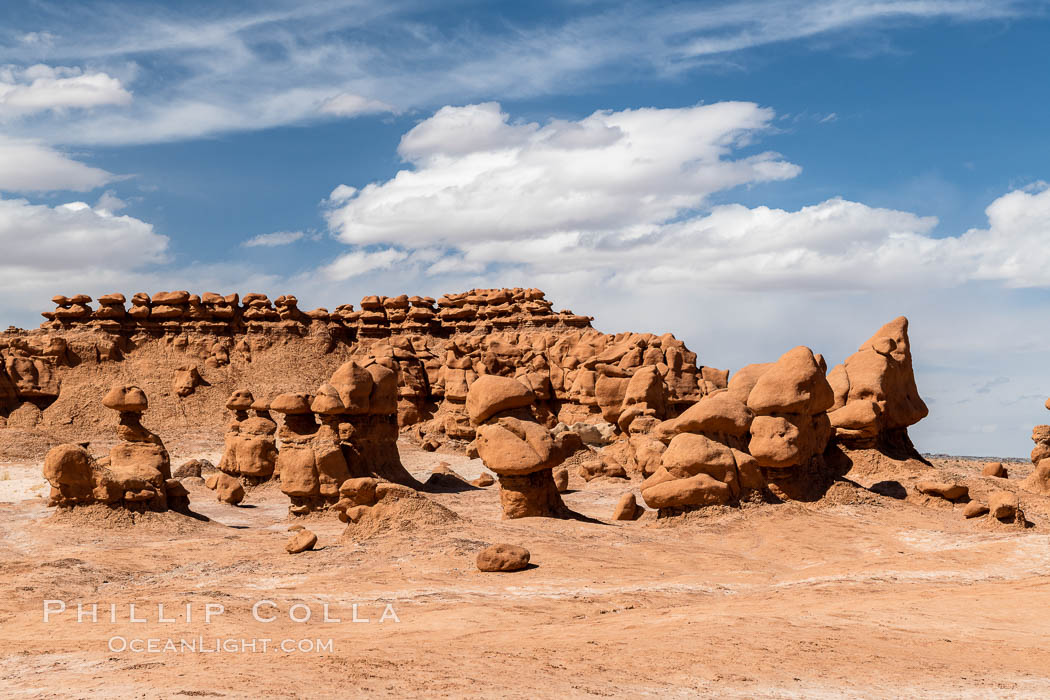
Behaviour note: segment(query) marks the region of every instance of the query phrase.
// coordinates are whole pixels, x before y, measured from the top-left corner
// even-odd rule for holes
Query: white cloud
[[[1045,183],[1036,183],[1033,187],[1013,191],[998,198],[985,209],[989,222],[988,229],[973,229],[964,234],[957,244],[962,253],[972,256],[976,269],[974,277],[978,279],[999,280],[1011,287],[1050,287],[1050,187]]]
[[[319,108],[320,113],[343,117],[350,117],[362,115],[397,111],[393,106],[377,100],[373,100],[351,93],[341,93],[323,102]]]
[[[49,110],[56,111],[77,108],[82,109],[110,105],[124,105],[131,102],[131,95],[123,86],[119,80],[103,72],[83,72],[80,68],[53,67],[42,64],[36,64],[24,69],[9,67],[0,68],[0,114],[26,115]]]
[[[5,305],[9,304],[11,296],[22,298],[37,290],[64,289],[83,284],[97,285],[101,279],[112,285],[114,276],[165,262],[168,238],[156,233],[150,224],[129,216],[116,216],[105,210],[93,209],[84,202],[73,202],[53,207],[32,204],[22,199],[0,199],[0,250],[4,251],[0,263],[0,290],[5,294]]]
[[[380,270],[386,270],[392,268],[395,264],[404,260],[408,257],[405,253],[390,249],[386,249],[374,252],[356,251],[339,256],[335,261],[321,268],[324,277],[330,280],[341,281]]]
[[[127,207],[127,202],[117,196],[113,190],[106,190],[99,198],[94,208],[97,210],[103,210],[111,214],[119,211]]]
[[[326,202],[329,225],[343,242],[357,246],[381,246],[422,275],[493,274],[512,269],[527,277],[589,274],[596,283],[628,289],[769,289],[824,292],[955,286],[973,280],[996,280],[1015,287],[1050,286],[1050,190],[1043,183],[999,197],[987,209],[989,227],[954,236],[935,236],[937,218],[834,198],[793,211],[733,204],[710,205],[710,196],[740,186],[793,177],[801,169],[774,154],[740,155],[774,120],[773,111],[750,103],[728,102],[682,109],[643,109],[596,113],[577,122],[521,123],[512,121],[495,103],[443,108],[404,135],[398,152],[411,166],[388,180],[357,189],[341,184]],[[346,278],[380,259],[381,252],[349,254]],[[423,261],[413,254],[423,248],[442,252]]]
[[[0,134],[0,191],[22,192],[56,190],[88,191],[112,181],[115,177],[106,171],[80,163],[42,144],[31,141],[8,139]]]
[[[306,234],[301,231],[287,232],[283,231],[257,235],[243,242],[241,246],[248,247],[274,247],[288,245],[304,238]]]
[[[558,235],[561,241],[614,231],[626,241],[640,239],[681,212],[703,205],[711,194],[741,185],[794,177],[801,169],[769,152],[729,159],[730,152],[769,127],[774,112],[750,103],[728,102],[680,109],[643,109],[596,113],[577,122],[512,123],[496,103],[443,108],[403,136],[398,153],[415,167],[401,172],[387,182],[368,185],[358,191],[338,187],[330,199],[337,205],[327,212],[329,224],[344,242],[356,244],[389,243],[416,247],[431,245],[464,247],[468,244]]]
[[[837,41],[850,50],[865,31],[930,20],[979,21],[1032,14],[1034,4],[1008,0],[812,0],[790,3],[779,0],[738,0],[718,4],[570,3],[557,20],[519,24],[502,16],[500,23],[465,20],[435,27],[427,4],[413,0],[380,3],[340,0],[318,3],[272,0],[263,9],[224,5],[205,15],[109,5],[88,15],[49,16],[46,32],[37,27],[13,28],[25,39],[5,48],[6,60],[26,66],[45,57],[91,66],[92,73],[56,79],[74,81],[78,89],[65,93],[71,106],[112,105],[72,119],[39,118],[19,124],[19,134],[68,143],[138,143],[193,138],[226,131],[246,130],[387,111],[400,112],[458,101],[574,93],[622,79],[661,79],[713,64],[747,64],[737,52],[774,43],[820,37],[822,49]],[[142,71],[132,105],[124,87],[137,69]],[[53,105],[54,85],[41,84],[42,104]]]

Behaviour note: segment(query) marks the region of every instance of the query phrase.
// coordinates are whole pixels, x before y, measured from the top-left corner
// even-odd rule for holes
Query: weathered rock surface
[[[837,439],[844,443],[857,446],[873,446],[882,441],[906,441],[906,429],[928,415],[928,408],[919,395],[913,372],[911,346],[908,334],[908,319],[899,317],[881,328],[841,365],[836,366],[827,377],[834,391],[834,400],[829,415]]]
[[[131,385],[116,385],[103,398],[103,406],[119,412],[118,436],[122,441],[111,449],[108,457],[96,461],[82,445],[64,444],[51,449],[44,458],[43,472],[51,487],[50,505],[68,507],[98,503],[111,504],[137,510],[162,511],[172,509],[184,511],[188,509],[188,492],[171,474],[169,457],[161,439],[141,424],[141,415],[148,407],[147,397],[139,387]]]
[[[317,542],[317,535],[307,529],[302,529],[292,536],[287,542],[285,548],[289,554],[295,554],[314,549]]]
[[[496,544],[488,547],[479,552],[476,559],[476,565],[481,572],[510,572],[522,570],[528,566],[530,559],[530,552],[523,547],[509,544]]]

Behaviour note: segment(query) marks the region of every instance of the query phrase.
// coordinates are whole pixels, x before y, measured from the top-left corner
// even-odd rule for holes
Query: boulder
[[[565,493],[569,488],[569,483],[570,475],[568,469],[564,467],[558,467],[553,470],[553,478],[556,488],[559,493]]]
[[[235,505],[240,503],[244,500],[245,492],[244,488],[239,480],[227,474],[221,472],[213,474],[206,479],[205,484],[208,488],[216,491],[216,495],[219,501]]]
[[[122,412],[145,412],[148,408],[148,400],[141,388],[133,385],[118,385],[111,388],[101,401],[105,407]]]
[[[921,493],[951,501],[956,501],[968,497],[968,487],[964,485],[956,483],[925,481],[921,481],[916,484],[916,489]]]
[[[809,348],[799,346],[782,355],[777,362],[759,377],[747,398],[747,406],[755,415],[764,416],[775,414],[798,414],[811,415],[826,411],[834,405],[834,394],[820,366]]]
[[[525,569],[529,565],[530,557],[530,552],[522,547],[509,544],[496,544],[485,548],[477,554],[476,565],[481,572],[511,572]]]
[[[553,450],[553,441],[548,431],[537,423],[524,421],[514,417],[504,417],[493,423],[480,426],[477,430],[476,442],[479,455],[489,469],[501,475],[523,475],[552,467],[551,459]]]
[[[635,497],[633,493],[627,492],[619,500],[614,510],[612,520],[627,521],[635,520],[640,514],[640,510]]]
[[[295,554],[314,549],[317,542],[317,536],[309,530],[304,529],[297,532],[287,541],[285,548],[289,554]]]
[[[1008,472],[1005,466],[999,462],[991,462],[986,463],[982,471],[982,476],[1001,478],[1005,479],[1008,478]]]
[[[970,519],[984,515],[989,512],[989,507],[986,505],[977,501],[969,501],[963,509],[963,514],[965,518]]]
[[[746,435],[755,416],[752,410],[744,403],[727,391],[722,391],[705,397],[685,410],[673,423],[675,433],[722,433],[737,437]]]
[[[643,483],[642,494],[643,499],[648,506],[655,509],[681,508],[695,506],[721,505],[728,503],[731,498],[731,493],[726,483],[716,480],[704,472],[688,478],[673,478],[646,487]]]
[[[486,472],[483,472],[476,478],[468,483],[479,488],[484,488],[492,485],[496,482],[492,475]]]
[[[1007,491],[1000,490],[992,493],[989,497],[988,504],[989,512],[992,517],[1002,521],[1013,521],[1020,512],[1018,499],[1016,495]]]

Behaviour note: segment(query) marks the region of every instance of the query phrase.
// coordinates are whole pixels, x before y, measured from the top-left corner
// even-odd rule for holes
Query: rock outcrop
[[[330,507],[340,500],[339,488],[349,479],[364,477],[378,478],[414,487],[417,483],[401,464],[397,448],[397,372],[376,361],[361,366],[353,360],[341,366],[314,394],[282,393],[269,403],[269,410],[284,415],[283,423],[278,431],[280,441],[274,473],[279,475],[282,490],[292,500],[291,513],[302,514]]]
[[[644,501],[664,514],[702,506],[728,504],[754,492],[762,492],[768,485],[805,479],[809,469],[818,463],[832,433],[826,412],[834,398],[824,374],[824,361],[802,345],[784,354],[777,362],[746,366],[730,378],[727,388],[703,398],[676,418],[656,425],[651,434],[630,437],[633,459],[647,477],[641,488]]]
[[[834,391],[834,401],[829,412],[829,418],[834,429],[836,440],[845,445],[867,447],[882,445],[901,445],[911,448],[906,429],[928,415],[928,408],[919,395],[914,376],[907,318],[899,317],[881,328],[841,365],[832,369],[827,378]]]
[[[725,384],[727,372],[697,365],[697,356],[672,336],[633,333],[603,334],[590,327],[590,318],[565,310],[557,312],[539,289],[510,289],[477,289],[438,298],[365,296],[358,308],[345,303],[332,310],[301,311],[295,296],[283,295],[272,301],[264,294],[192,294],[186,291],[102,295],[94,309],[89,296],[55,297],[56,310],[43,313],[47,320],[35,331],[10,330],[0,336],[4,367],[0,375],[0,424],[20,406],[28,406],[11,425],[61,425],[77,401],[71,394],[52,411],[41,415],[60,395],[62,382],[78,365],[98,366],[98,374],[120,376],[119,364],[139,354],[157,353],[159,376],[166,376],[167,387],[150,385],[150,391],[172,396],[161,408],[165,425],[188,427],[208,414],[215,419],[228,393],[244,385],[273,396],[265,369],[279,353],[294,352],[304,381],[288,388],[307,393],[341,364],[354,359],[360,366],[379,365],[395,373],[394,401],[398,427],[416,426],[409,434],[433,450],[447,442],[462,447],[476,436],[464,403],[471,384],[482,375],[512,376],[534,391],[536,415],[546,426],[617,422],[626,430],[636,420],[642,425],[675,416],[698,399]],[[76,387],[93,373],[73,372]],[[81,421],[103,422],[98,416],[79,414]]]
[[[570,513],[562,501],[551,470],[560,462],[550,431],[538,421],[530,410],[535,397],[531,389],[513,378],[486,374],[473,383],[466,399],[470,422],[476,427],[478,452],[486,467],[497,474],[504,519],[541,516],[564,517]]]
[[[1033,428],[1032,439],[1035,444],[1030,456],[1032,462],[1035,468],[1032,472],[1021,484],[1022,488],[1035,493],[1050,495],[1050,425],[1038,425]],[[1050,411],[1050,399],[1046,399],[1045,406]]]
[[[225,439],[225,448],[218,468],[228,475],[242,479],[245,483],[254,484],[261,483],[274,477],[277,459],[276,435],[277,425],[273,420],[260,414],[268,412],[256,411],[256,415],[250,417],[248,413],[257,403],[249,390],[239,390],[230,396],[225,407],[233,413],[233,420],[228,424]]]
[[[184,511],[188,509],[188,493],[179,481],[171,478],[170,459],[161,439],[141,424],[141,415],[149,406],[144,392],[136,386],[120,385],[112,388],[102,401],[105,407],[119,412],[118,438],[122,441],[111,449],[108,456],[97,460],[88,453],[85,445],[63,444],[49,450],[44,461],[43,472],[51,487],[50,505],[66,507],[102,503],[138,510],[164,511],[170,509]]]

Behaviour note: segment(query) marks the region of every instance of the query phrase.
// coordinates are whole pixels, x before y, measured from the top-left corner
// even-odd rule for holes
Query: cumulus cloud
[[[102,209],[95,209],[83,202],[72,202],[53,207],[29,203],[23,199],[0,199],[0,243],[4,253],[1,265],[19,267],[39,267],[59,271],[110,265],[132,267],[164,261],[168,238],[154,232],[152,225],[130,216],[118,216]]]
[[[1050,187],[1041,181],[1027,188],[1016,190],[998,198],[985,210],[989,224],[987,229],[971,229],[958,240],[959,253],[970,256],[975,267],[974,277],[979,279],[998,280],[1011,287],[1050,287]]]
[[[86,191],[102,186],[116,177],[104,170],[85,165],[43,144],[32,141],[9,139],[0,134],[0,191],[19,192],[58,190]]]
[[[0,263],[0,292],[20,298],[29,298],[33,291],[54,288],[69,289],[71,285],[90,285],[94,287],[103,280],[112,285],[120,275],[165,262],[167,257],[168,238],[155,232],[151,224],[129,216],[117,216],[104,209],[94,209],[84,202],[73,202],[53,207],[29,203],[23,199],[0,199],[0,249],[4,250]]]
[[[72,67],[54,67],[42,64],[36,64],[23,69],[7,66],[0,69],[0,114],[26,115],[49,110],[83,109],[108,105],[123,105],[131,102],[132,96],[123,86],[120,80],[102,72],[85,72],[81,69]]]
[[[402,136],[398,154],[410,165],[388,180],[358,188],[340,184],[327,199],[326,219],[341,241],[356,246],[383,246],[424,275],[491,273],[510,268],[528,275],[590,274],[597,281],[632,288],[772,289],[851,292],[901,287],[952,286],[972,280],[995,280],[1017,287],[1050,286],[1050,190],[1042,183],[1001,196],[987,208],[989,226],[953,236],[937,235],[938,218],[834,198],[795,210],[710,203],[712,196],[737,187],[795,177],[801,169],[769,151],[747,155],[775,117],[773,111],[751,103],[729,102],[687,108],[600,111],[578,121],[515,122],[494,103],[443,108]],[[364,260],[381,260],[381,252],[354,253],[347,272]],[[441,253],[421,259],[413,254],[424,248]]]
[[[385,249],[374,252],[357,251],[339,256],[335,261],[321,268],[322,272],[327,279],[339,281],[381,270],[387,270],[408,257],[405,253],[391,249]]]
[[[277,247],[291,244],[304,238],[306,234],[301,231],[288,232],[283,231],[257,235],[243,242],[241,246],[248,247]]]
[[[801,169],[769,151],[730,159],[729,154],[769,127],[774,112],[751,103],[730,102],[679,109],[645,109],[597,112],[579,121],[553,121],[546,124],[513,123],[496,103],[443,108],[403,136],[398,153],[414,167],[385,182],[370,184],[357,191],[342,185],[329,200],[337,204],[327,214],[329,225],[345,243],[458,246],[529,237],[579,238],[596,233],[615,232],[626,240],[643,237],[682,211],[703,205],[711,194],[740,185],[793,178]]]

